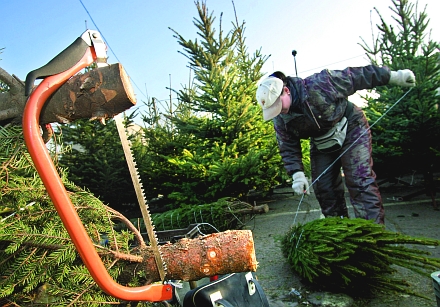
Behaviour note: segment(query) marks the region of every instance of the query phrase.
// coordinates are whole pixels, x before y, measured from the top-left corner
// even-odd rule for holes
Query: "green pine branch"
[[[297,274],[315,286],[335,290],[357,293],[358,289],[363,289],[370,293],[376,291],[394,291],[398,290],[405,293],[424,297],[423,295],[413,292],[405,282],[393,276],[396,272],[395,266],[403,267],[421,275],[428,276],[440,267],[440,259],[429,257],[429,253],[413,247],[419,245],[440,246],[440,240],[426,238],[414,237],[386,230],[383,226],[363,219],[326,218],[312,221],[303,225],[300,224],[292,227],[283,238],[282,243],[283,252],[292,268]]]
[[[0,299],[6,299],[11,305],[22,306],[33,304],[49,304],[58,306],[70,304],[77,306],[106,306],[110,304],[121,304],[120,300],[113,298],[101,291],[82,262],[35,169],[24,144],[21,127],[0,127],[0,204]],[[133,245],[134,233],[129,231],[115,231],[115,218],[122,219],[115,210],[108,208],[90,192],[81,189],[66,179],[66,170],[59,169],[60,175],[72,201],[90,237],[95,244],[99,254],[110,275],[118,282],[129,262],[117,258],[115,251],[125,255],[136,255]],[[147,282],[142,273],[127,282],[134,286],[141,286]],[[138,306],[149,306],[145,303]]]

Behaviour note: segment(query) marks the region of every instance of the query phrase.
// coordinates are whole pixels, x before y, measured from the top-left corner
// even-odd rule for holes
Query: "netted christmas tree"
[[[371,294],[377,291],[394,291],[423,297],[424,296],[411,290],[410,284],[396,275],[397,267],[405,268],[417,273],[428,276],[440,267],[440,259],[430,257],[428,252],[415,248],[414,245],[420,245],[439,246],[440,240],[414,237],[387,230],[383,226],[364,219],[343,219],[336,217],[315,220],[303,225],[299,224],[292,227],[282,239],[283,252],[292,268],[297,274],[315,286],[333,291],[340,291],[352,294],[365,295]]]
[[[224,198],[212,203],[194,206],[186,206],[176,209],[170,210],[160,214],[154,214],[152,217],[154,223],[157,230],[168,230],[186,228],[188,225],[197,223],[205,230],[208,232],[212,232],[223,231],[233,229],[241,229],[249,219],[252,219],[256,212],[253,211],[253,206],[248,203],[232,198]]]

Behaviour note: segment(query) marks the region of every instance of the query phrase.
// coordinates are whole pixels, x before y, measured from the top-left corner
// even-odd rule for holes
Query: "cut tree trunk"
[[[130,81],[121,64],[117,63],[108,66],[95,69],[83,74],[75,75],[59,88],[48,100],[42,110],[40,118],[40,124],[55,123],[68,123],[83,118],[104,120],[111,118],[136,104],[135,96]],[[14,76],[11,76],[6,72],[0,68],[0,80],[9,86],[10,90],[4,93],[0,93],[0,123],[6,121],[21,123],[21,119],[27,98],[24,94],[24,83]]]
[[[107,67],[92,70],[85,74],[77,76],[67,81],[46,103],[42,111],[42,115],[40,118],[40,123],[64,122],[65,123],[84,118],[97,119],[106,119],[111,118],[136,104],[136,100],[131,85],[130,81],[121,64],[115,64]]]
[[[251,230],[230,230],[199,237],[194,239],[182,239],[172,244],[171,243],[160,246],[163,259],[167,268],[166,279],[171,280],[179,280],[188,281],[197,280],[206,277],[231,273],[236,272],[241,272],[256,271],[257,267],[253,238]],[[161,280],[151,248],[146,248],[144,257],[146,277],[152,282]]]

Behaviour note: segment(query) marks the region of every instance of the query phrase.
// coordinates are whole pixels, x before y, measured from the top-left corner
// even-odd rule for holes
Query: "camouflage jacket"
[[[293,77],[287,77],[287,86],[291,93],[292,104],[287,114],[281,114],[273,119],[276,136],[280,152],[286,171],[290,175],[298,171],[303,171],[300,139],[305,139],[322,135],[335,125],[344,115],[348,104],[348,97],[358,90],[371,89],[377,86],[388,84],[390,77],[390,71],[388,67],[371,66],[348,68],[341,70],[323,70],[304,79]]]

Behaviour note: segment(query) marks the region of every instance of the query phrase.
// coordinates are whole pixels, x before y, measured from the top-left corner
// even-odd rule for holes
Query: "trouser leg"
[[[342,149],[345,153],[341,158],[341,163],[344,171],[345,181],[350,197],[350,201],[353,206],[356,217],[374,221],[380,224],[384,224],[384,210],[381,197],[378,186],[376,182],[376,176],[373,170],[371,134],[370,133],[368,123],[362,112],[356,109],[352,119],[349,123],[346,141]]]
[[[341,216],[348,217],[348,213],[344,193],[344,187],[341,172],[341,164],[340,160],[336,160],[338,153],[322,153],[317,150],[313,144],[311,144],[311,162],[312,182],[314,182],[313,188],[317,199],[320,205],[323,215],[327,217],[334,216]]]

